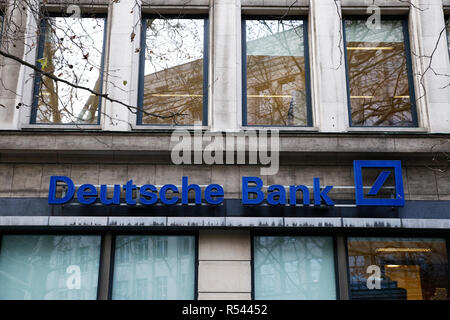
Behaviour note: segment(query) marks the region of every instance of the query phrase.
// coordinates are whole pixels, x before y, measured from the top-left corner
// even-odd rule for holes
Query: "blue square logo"
[[[356,206],[404,206],[405,203],[402,174],[401,161],[397,160],[354,160],[354,167]],[[388,168],[393,169],[395,184],[395,198],[364,198],[363,173],[363,168]],[[367,195],[376,196],[383,185],[391,174],[391,171],[386,170],[381,172]]]

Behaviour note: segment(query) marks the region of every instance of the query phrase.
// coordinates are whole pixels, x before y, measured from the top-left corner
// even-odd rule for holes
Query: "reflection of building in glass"
[[[276,26],[267,21],[259,20],[246,20],[247,32],[251,38],[253,28],[263,28],[264,36],[255,39],[249,38],[246,43],[247,63],[247,125],[308,126],[307,111],[306,78],[303,27],[302,22],[291,22],[286,26],[282,23]]]
[[[0,258],[0,299],[96,299],[97,291],[100,245],[100,237],[68,236],[5,236],[2,240],[2,254]],[[74,266],[76,271],[72,273],[67,273],[69,266]],[[78,288],[77,281],[80,280]]]
[[[325,237],[255,237],[255,282],[257,295],[256,299],[304,299],[308,300],[321,299],[335,299],[335,291],[333,270],[332,239]]]
[[[201,121],[203,113],[203,59],[199,59],[194,61],[173,67],[151,74],[145,75],[144,80],[143,110],[142,123],[163,124],[177,123],[178,124],[192,124],[197,121]],[[151,115],[156,114],[160,116],[168,116],[168,119],[158,118]],[[178,114],[171,118],[173,114]]]
[[[121,236],[117,238],[116,254],[117,258],[114,270],[113,299],[155,299],[159,300],[172,299],[193,299],[194,280],[193,273],[195,269],[194,264],[194,237],[144,236]]]
[[[367,28],[364,20],[345,20],[347,48],[351,114],[352,125],[359,126],[414,126],[413,117],[412,102],[409,91],[409,78],[406,46],[404,42],[402,21],[383,21],[380,30],[372,30]]]

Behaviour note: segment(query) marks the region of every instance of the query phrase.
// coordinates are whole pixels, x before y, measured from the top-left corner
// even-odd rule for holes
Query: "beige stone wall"
[[[251,300],[251,237],[249,231],[218,231],[206,230],[200,232],[199,236],[198,279],[198,298],[201,300]]]
[[[125,183],[131,178],[137,186],[148,183],[158,185],[170,183],[180,186],[182,176],[189,176],[189,182],[204,185],[215,183],[222,184],[226,192],[225,197],[231,199],[239,199],[241,191],[241,176],[258,176],[263,179],[264,185],[277,184],[285,185],[300,184],[311,186],[314,177],[320,178],[321,185],[346,186],[350,187],[354,186],[353,169],[352,164],[331,166],[327,165],[301,165],[282,166],[276,176],[261,176],[257,166],[178,166],[165,164],[145,165],[147,164],[68,163],[64,164],[50,163],[33,164],[29,163],[2,163],[0,167],[0,197],[47,197],[49,180],[50,176],[61,175],[70,176],[76,185],[90,183],[95,185]],[[403,177],[406,200],[450,200],[450,170],[416,165],[403,168]],[[354,189],[348,189],[342,190],[336,189],[330,193],[331,199],[354,199]],[[311,200],[314,194],[311,189]]]

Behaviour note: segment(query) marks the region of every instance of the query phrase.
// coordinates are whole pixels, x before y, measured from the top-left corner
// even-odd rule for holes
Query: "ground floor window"
[[[115,258],[112,288],[112,299],[155,300],[191,300],[195,298],[195,287],[196,273],[195,269],[196,251],[195,236],[156,236],[122,235],[115,238]]]
[[[101,236],[63,235],[5,235],[1,237],[0,250],[0,299],[29,300],[63,300],[67,299],[71,300],[86,299],[92,300],[97,298]]]
[[[276,236],[255,236],[254,241],[254,298],[272,300],[279,299],[318,300],[329,300],[336,299],[335,264],[334,260],[333,237]]]
[[[347,238],[350,291],[350,299],[386,299],[419,300],[443,300],[449,298],[448,269],[448,261],[446,243],[445,239],[435,238],[393,238],[374,237],[370,238]]]

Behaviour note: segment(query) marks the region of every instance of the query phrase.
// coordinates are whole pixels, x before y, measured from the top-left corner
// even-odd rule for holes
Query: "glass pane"
[[[46,26],[45,40],[43,44],[43,55],[36,60],[44,71],[78,86],[86,87],[96,92],[101,92],[101,70],[104,32],[104,18],[70,18],[56,17],[47,19]],[[38,101],[36,123],[54,123],[67,124],[72,123],[97,124],[100,99],[86,90],[78,89],[59,81],[55,81],[43,75],[38,93]]]
[[[117,236],[116,241],[113,288],[112,299],[151,300],[183,300],[194,299],[195,283],[195,236]]]
[[[147,19],[144,79],[143,106],[142,124],[176,124],[189,125],[202,120],[203,116],[203,81],[204,31],[205,19]],[[165,118],[159,118],[152,115],[158,115]]]
[[[246,20],[247,70],[247,125],[302,126],[307,126],[307,107],[304,42],[304,22],[295,20]]]
[[[353,126],[414,126],[409,88],[406,54],[403,31],[403,21],[381,21],[380,29],[372,26],[369,30],[365,20],[345,20],[345,26],[350,88],[351,120]]]
[[[6,235],[1,238],[0,265],[0,299],[29,300],[63,300],[67,299],[71,300],[84,299],[94,300],[97,296],[101,236],[61,236],[39,235],[34,236],[28,235]]]
[[[448,299],[448,262],[446,244],[445,239],[407,238],[348,238],[348,257],[351,299],[378,299],[413,300],[436,300]]]
[[[331,300],[336,298],[335,276],[333,242],[332,237],[254,237],[254,269],[255,299],[261,299],[276,300],[280,299],[291,300]]]

